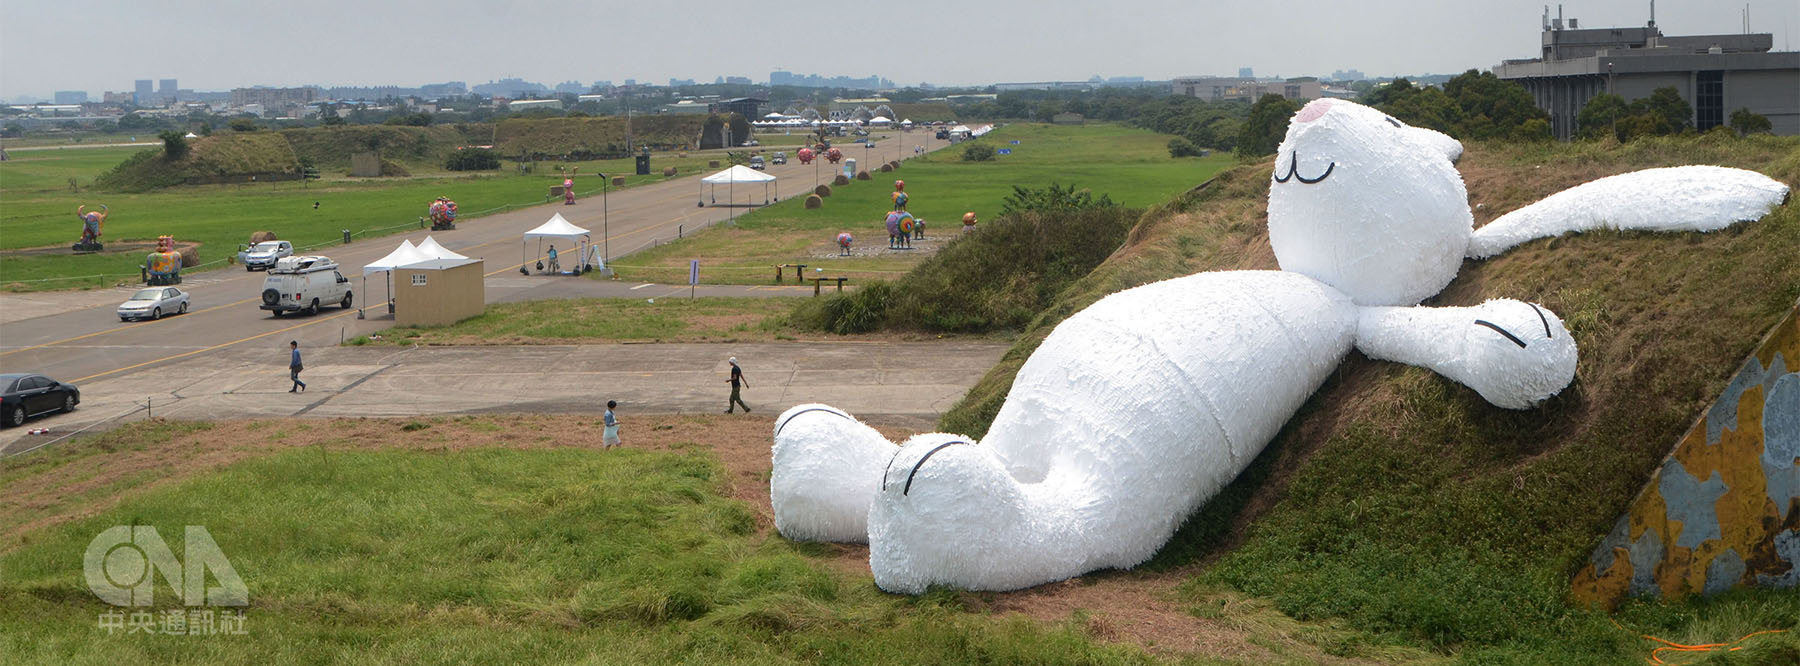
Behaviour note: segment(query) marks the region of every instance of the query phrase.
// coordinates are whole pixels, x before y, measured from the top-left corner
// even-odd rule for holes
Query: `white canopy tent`
[[[876,116],[868,121],[868,125],[888,125],[893,123],[892,119],[885,116]]]
[[[698,206],[707,206],[707,195],[711,195],[711,203],[716,206],[716,185],[723,184],[728,185],[728,206],[737,206],[734,190],[736,182],[743,182],[747,185],[761,183],[764,187],[765,197],[764,206],[770,203],[769,186],[777,180],[776,176],[740,165],[734,165],[731,167],[701,179],[702,185],[706,189]],[[776,193],[778,199],[778,189]]]
[[[577,244],[575,272],[578,274],[584,270],[588,254],[586,247],[591,239],[589,230],[571,224],[558,213],[543,224],[524,233],[522,241],[522,255],[528,251],[526,247],[530,239],[539,238],[539,257],[543,256],[543,247],[544,239],[565,239]],[[533,260],[526,254],[525,262],[520,267],[521,274],[528,274],[527,267]]]
[[[437,242],[432,236],[428,236],[416,246],[418,251],[429,259],[448,259],[459,260],[469,258],[446,248]]]
[[[364,293],[367,294],[366,279],[370,273],[383,272],[388,273],[387,300],[391,313],[392,303],[392,286],[391,281],[392,269],[432,259],[433,257],[423,253],[408,240],[403,240],[398,247],[387,255],[369,264],[365,265],[362,277],[363,281]],[[359,318],[363,310],[359,307]]]

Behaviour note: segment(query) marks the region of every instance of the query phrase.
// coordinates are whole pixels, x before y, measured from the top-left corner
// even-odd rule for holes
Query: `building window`
[[[411,275],[411,284],[414,286],[425,286],[427,283],[427,276],[423,273],[415,273]]]
[[[1701,71],[1696,73],[1696,92],[1695,97],[1696,129],[1703,132],[1720,125],[1724,124],[1723,79],[1724,71]]]

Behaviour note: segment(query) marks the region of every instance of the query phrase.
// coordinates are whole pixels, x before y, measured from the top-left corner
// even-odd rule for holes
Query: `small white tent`
[[[432,259],[433,257],[423,253],[408,240],[403,240],[398,247],[387,255],[364,266],[363,277],[364,294],[367,294],[366,283],[367,276],[371,273],[382,272],[388,273],[387,299],[391,313],[392,299],[391,271],[396,268]],[[363,311],[359,307],[359,317]]]
[[[748,185],[760,183],[764,186],[765,198],[763,205],[770,204],[769,185],[778,179],[770,174],[740,165],[735,165],[731,167],[701,179],[702,185],[709,191],[703,194],[699,207],[707,205],[707,194],[711,194],[711,203],[716,206],[716,185],[723,184],[728,185],[728,206],[738,206],[734,194],[735,184],[742,181]]]
[[[418,244],[417,249],[420,253],[426,255],[426,259],[467,259],[468,257],[447,249],[436,241],[432,236],[428,235],[426,239]]]
[[[523,234],[522,254],[527,251],[525,243],[534,238],[539,239],[539,256],[543,256],[543,239],[565,239],[576,243],[578,247],[574,256],[578,258],[575,271],[578,275],[585,267],[587,253],[585,249],[591,233],[589,230],[571,224],[558,213],[541,225]],[[521,274],[528,274],[527,266],[532,262],[528,255],[520,269]]]

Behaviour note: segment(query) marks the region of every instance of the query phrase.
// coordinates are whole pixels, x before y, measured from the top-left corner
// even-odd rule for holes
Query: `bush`
[[[263,128],[254,118],[242,117],[232,119],[227,126],[233,131],[240,132],[254,132]]]
[[[492,150],[483,148],[470,148],[453,153],[446,161],[445,168],[454,171],[492,170],[500,168],[500,160],[497,154]]]
[[[175,161],[183,159],[189,154],[190,147],[183,133],[177,130],[166,130],[159,133],[158,137],[164,142],[164,156],[166,160]]]
[[[993,146],[983,143],[972,143],[964,148],[962,155],[962,161],[977,162],[993,161],[996,157],[997,151]]]
[[[1002,216],[1017,212],[1029,211],[1046,212],[1072,212],[1096,208],[1108,208],[1117,206],[1105,193],[1097,200],[1093,199],[1091,191],[1085,190],[1076,190],[1073,182],[1064,189],[1053,182],[1047,187],[1040,189],[1030,189],[1014,186],[1014,193],[1003,200],[1001,212]]]
[[[1755,133],[1772,133],[1772,123],[1767,117],[1753,112],[1746,108],[1740,108],[1732,113],[1730,117],[1730,126],[1741,136],[1746,136]]]
[[[982,332],[1022,327],[1051,303],[1068,284],[1090,272],[1118,247],[1138,218],[1138,211],[1110,205],[1077,210],[1016,212],[985,225],[980,233],[959,238],[894,283],[871,282],[852,292],[807,302],[792,315],[795,325],[841,334],[866,332],[883,328],[948,332]]]
[[[1189,157],[1197,157],[1202,155],[1201,150],[1198,146],[1188,139],[1183,137],[1175,137],[1168,142],[1168,150],[1172,158]]]

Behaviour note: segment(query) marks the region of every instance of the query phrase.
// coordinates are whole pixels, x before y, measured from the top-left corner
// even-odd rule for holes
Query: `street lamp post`
[[[607,188],[610,177],[604,173],[599,173],[602,180],[603,194],[603,265],[610,262],[610,253],[609,212],[607,198]]]

